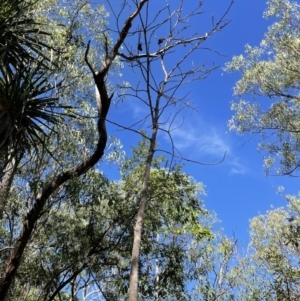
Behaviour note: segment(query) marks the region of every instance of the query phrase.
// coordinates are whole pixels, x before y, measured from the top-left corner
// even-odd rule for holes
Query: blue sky
[[[207,208],[215,211],[222,222],[221,225],[227,235],[235,235],[244,247],[250,238],[248,234],[249,219],[260,213],[265,213],[272,205],[276,207],[286,205],[285,198],[277,193],[278,186],[283,185],[285,189],[284,193],[296,194],[298,179],[294,178],[265,176],[263,166],[263,155],[257,152],[259,137],[247,136],[239,136],[235,133],[228,132],[227,123],[233,113],[230,109],[230,102],[234,99],[233,87],[240,74],[227,74],[220,67],[206,79],[188,86],[187,90],[190,91],[189,99],[197,107],[197,111],[185,111],[174,121],[174,126],[181,125],[181,127],[173,131],[172,135],[176,146],[185,157],[205,163],[217,162],[226,154],[225,161],[215,166],[204,166],[186,162],[184,170],[197,180],[204,183],[207,195],[203,199]],[[223,55],[218,55],[212,52],[202,52],[193,57],[195,64],[205,62],[209,65],[212,61],[221,67],[235,55],[243,54],[246,43],[254,46],[259,44],[268,27],[274,20],[263,20],[263,12],[266,7],[266,2],[261,0],[246,1],[242,0],[236,0],[228,16],[232,21],[222,32],[212,37],[206,45],[218,51]],[[127,99],[112,108],[108,119],[118,122],[133,123],[147,111],[136,102]],[[224,0],[206,0],[202,9],[208,12],[201,18],[201,24],[193,24],[197,29],[210,23],[212,12],[216,20],[224,11],[229,2]],[[110,134],[120,138],[128,155],[130,155],[130,145],[136,145],[139,138],[136,134],[125,131],[121,132],[109,125]],[[130,68],[122,70],[123,80],[127,80],[132,84],[140,82],[138,76]],[[169,145],[165,134],[159,134],[159,144],[167,149]],[[195,1],[190,1],[191,5]]]

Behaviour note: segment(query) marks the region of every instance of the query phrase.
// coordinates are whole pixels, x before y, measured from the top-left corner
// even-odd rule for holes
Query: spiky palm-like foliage
[[[51,126],[59,121],[64,113],[65,106],[59,104],[55,87],[53,78],[53,74],[57,69],[57,65],[51,60],[50,51],[56,52],[48,43],[51,34],[44,30],[45,25],[35,21],[34,14],[38,0],[2,0],[0,3],[0,181],[1,179],[1,171],[4,171],[9,160],[15,157],[19,157],[27,149],[33,148],[37,149],[40,145],[45,146],[45,138],[51,131]]]
[[[3,65],[12,65],[15,67],[27,64],[38,59],[37,57],[42,58],[46,61],[50,61],[49,60],[42,49],[50,49],[49,45],[45,41],[45,36],[51,36],[48,32],[40,29],[42,24],[36,23],[32,16],[34,10],[34,6],[37,0],[2,0],[0,3],[0,60]]]
[[[19,71],[12,72],[11,70],[0,67],[3,76],[0,79],[0,149],[15,151],[21,151],[32,146],[36,148],[39,143],[44,144],[43,136],[48,135],[51,129],[49,125],[57,123],[63,114],[62,110],[68,107],[58,104],[58,98],[53,94],[55,93],[54,86],[49,83],[49,77],[40,72],[39,67],[34,68],[26,67]]]

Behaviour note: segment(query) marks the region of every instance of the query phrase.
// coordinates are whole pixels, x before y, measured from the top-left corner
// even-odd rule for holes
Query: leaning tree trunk
[[[110,51],[107,50],[105,60],[100,68],[99,72],[95,72],[88,60],[89,47],[90,43],[88,43],[85,55],[85,60],[93,76],[100,98],[97,102],[98,118],[97,130],[99,135],[98,142],[95,150],[86,160],[54,177],[45,185],[37,199],[35,201],[33,206],[26,215],[23,221],[23,226],[17,239],[12,249],[11,255],[5,266],[4,270],[0,278],[0,301],[4,301],[15,278],[22,259],[24,251],[29,241],[35,226],[38,220],[46,202],[53,193],[60,187],[69,180],[84,174],[99,162],[103,156],[107,141],[106,119],[110,106],[113,93],[109,98],[106,83],[106,77],[112,64],[119,52],[119,50],[127,36],[132,25],[133,20],[137,17],[142,8],[148,0],[141,0],[135,11],[127,18],[116,42]]]

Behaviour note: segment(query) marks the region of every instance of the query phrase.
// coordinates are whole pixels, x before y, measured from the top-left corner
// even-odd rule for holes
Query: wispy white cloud
[[[235,175],[241,175],[247,173],[248,169],[241,161],[239,157],[235,155],[232,149],[230,140],[226,132],[202,122],[202,125],[192,126],[186,123],[182,126],[171,132],[172,137],[175,145],[178,150],[183,153],[188,153],[197,160],[203,161],[203,158],[210,160],[220,160],[226,151],[226,157],[223,164],[227,165],[230,169],[228,174]]]
[[[235,175],[239,174],[240,175],[247,173],[248,169],[246,166],[241,163],[240,164],[240,159],[238,157],[230,156],[233,157],[229,159],[229,163],[228,163],[231,167],[230,174]]]
[[[193,153],[197,153],[200,155],[218,156],[218,157],[222,156],[225,152],[230,154],[230,146],[226,139],[227,138],[222,137],[220,133],[214,128],[210,128],[201,126],[193,127],[185,125],[184,127],[178,128],[170,133],[171,134],[176,146],[179,150],[183,151],[187,149],[192,149]]]

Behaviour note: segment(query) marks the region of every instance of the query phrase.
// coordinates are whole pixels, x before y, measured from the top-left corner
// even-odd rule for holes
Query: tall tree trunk
[[[129,301],[138,301],[138,274],[139,262],[140,248],[142,235],[142,231],[145,214],[146,204],[147,204],[150,175],[152,162],[155,150],[156,139],[158,130],[156,121],[156,125],[153,129],[152,136],[150,143],[149,150],[144,173],[143,184],[141,192],[141,198],[138,212],[136,222],[134,229],[134,238],[132,251],[131,262],[130,284],[129,287]]]

